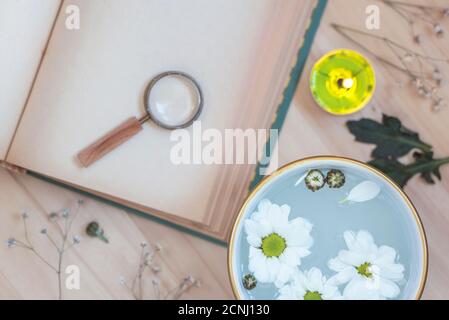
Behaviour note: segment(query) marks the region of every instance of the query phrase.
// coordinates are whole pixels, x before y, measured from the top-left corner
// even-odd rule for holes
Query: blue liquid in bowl
[[[371,233],[377,246],[387,245],[395,249],[399,257],[397,261],[405,267],[404,278],[399,284],[401,292],[397,299],[412,299],[419,298],[424,281],[427,265],[426,247],[422,229],[419,221],[407,199],[389,182],[377,173],[356,162],[335,159],[331,160],[315,159],[302,162],[292,166],[273,177],[252,195],[243,209],[235,227],[233,240],[230,247],[230,269],[234,290],[239,298],[248,299],[277,299],[278,289],[272,284],[258,283],[254,290],[246,290],[242,284],[242,277],[250,272],[248,268],[249,246],[243,224],[257,208],[260,201],[265,198],[278,205],[288,204],[291,208],[289,220],[299,217],[305,218],[314,225],[311,234],[314,240],[313,246],[309,249],[312,253],[301,260],[300,270],[307,270],[313,267],[319,268],[327,278],[336,273],[328,267],[328,261],[337,256],[339,251],[347,248],[343,238],[343,233],[348,230],[356,231],[365,230]],[[304,181],[295,186],[298,180],[312,169],[320,169],[324,174],[331,169],[339,169],[345,173],[346,183],[340,189],[332,189],[326,186],[314,193],[306,188]],[[378,196],[372,200],[359,203],[353,202],[341,203],[353,187],[366,180],[372,181],[379,185],[381,190]],[[343,291],[344,285],[339,290]]]

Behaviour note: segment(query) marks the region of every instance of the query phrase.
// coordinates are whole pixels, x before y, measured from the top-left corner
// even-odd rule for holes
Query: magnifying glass
[[[148,85],[145,91],[144,98],[144,103],[146,114],[139,119],[135,117],[130,118],[114,129],[78,153],[77,158],[84,167],[88,167],[114,149],[127,141],[142,130],[142,125],[150,119],[160,127],[171,130],[188,127],[198,118],[202,111],[203,107],[203,95],[199,84],[189,75],[185,73],[177,71],[168,71],[155,76]]]

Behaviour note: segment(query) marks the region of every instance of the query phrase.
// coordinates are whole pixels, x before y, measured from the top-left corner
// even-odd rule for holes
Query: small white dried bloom
[[[149,251],[145,253],[144,257],[145,263],[146,265],[150,265],[153,261],[154,257],[154,255],[153,251]]]
[[[160,272],[161,272],[161,268],[160,267],[156,265],[152,265],[151,268],[152,272],[156,274]]]
[[[442,110],[443,108],[447,107],[447,103],[444,99],[440,98],[439,98],[433,106],[432,109],[433,112],[438,112]]]
[[[66,219],[68,218],[70,214],[70,210],[68,208],[64,208],[66,209],[61,210],[61,216]]]
[[[155,286],[159,286],[160,284],[160,279],[156,277],[152,278],[152,284]]]
[[[444,34],[444,30],[441,24],[438,23],[433,26],[433,28],[435,33],[438,37],[442,37]]]
[[[46,228],[42,228],[40,231],[41,234],[47,234],[47,229]]]
[[[412,83],[415,87],[415,88],[419,89],[423,87],[423,82],[421,78],[414,78],[412,79]]]
[[[195,283],[196,280],[192,275],[188,275],[185,279],[186,282],[190,283],[194,284],[192,283]]]
[[[147,258],[152,258],[153,254],[153,251],[149,249],[145,250],[146,252],[144,253],[144,257]]]
[[[193,275],[188,275],[184,280],[186,284],[191,285],[195,285],[193,286],[199,287],[201,285],[200,281],[196,279]]]
[[[148,245],[147,244],[146,242],[141,242],[141,244],[140,244],[142,248],[144,248]]]
[[[29,216],[28,212],[25,210],[23,210],[21,214],[21,215],[23,219],[27,219]]]
[[[77,235],[74,235],[72,239],[74,244],[78,244],[80,243],[82,239],[81,236]]]
[[[195,276],[189,275],[188,275],[183,281],[185,285],[190,286],[201,287],[201,282],[194,277]]]
[[[159,252],[163,250],[163,248],[160,242],[156,242],[155,246],[155,250]]]
[[[119,280],[118,278],[120,284],[123,285],[127,284],[126,283],[126,279],[122,276],[119,276]]]
[[[11,248],[15,246],[16,245],[16,241],[14,237],[13,239],[12,237],[8,239],[5,242],[6,246],[9,248]]]
[[[432,97],[432,88],[428,88],[424,86],[418,88],[418,94],[423,97],[427,99],[433,98]]]

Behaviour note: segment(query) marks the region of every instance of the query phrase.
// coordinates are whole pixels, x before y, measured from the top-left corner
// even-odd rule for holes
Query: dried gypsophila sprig
[[[443,37],[445,33],[444,26],[438,21],[443,18],[449,18],[449,8],[427,5],[423,5],[391,0],[380,0],[394,11],[408,23],[412,37],[415,43],[422,46],[422,35],[416,31],[416,22],[420,22],[429,25],[432,29],[433,33],[439,38]],[[433,110],[438,111],[447,105],[447,102],[440,97],[436,88],[441,87],[441,82],[443,81],[443,77],[438,67],[432,66],[433,68],[431,79],[416,78],[412,79],[412,83],[420,95],[434,101]],[[415,57],[409,53],[404,56],[404,62],[413,62]],[[421,68],[420,62],[418,58],[418,62]]]
[[[425,55],[408,48],[388,38],[337,24],[331,24],[336,31],[344,37],[361,48],[368,52],[384,65],[402,73],[407,76],[419,96],[428,99],[432,101],[432,110],[436,112],[440,110],[448,105],[447,101],[440,95],[439,90],[442,86],[444,80],[444,76],[437,64],[438,62],[449,64],[449,60],[436,58]],[[361,35],[382,41],[399,61],[399,64],[389,60],[375,53],[362,43],[351,36],[350,33]],[[418,68],[417,71],[413,66]]]
[[[55,226],[60,237],[59,241],[54,238],[49,232],[47,228],[42,228],[39,233],[46,237],[55,249],[56,249],[58,258],[56,264],[52,263],[37,250],[30,239],[27,221],[30,216],[27,211],[22,211],[21,218],[23,222],[25,240],[23,241],[13,237],[6,240],[6,244],[8,248],[19,247],[30,251],[42,261],[46,265],[57,274],[58,284],[58,299],[62,300],[62,269],[64,254],[73,247],[81,242],[81,237],[77,235],[70,236],[72,225],[77,216],[84,201],[80,199],[76,202],[76,206],[72,213],[69,208],[65,208],[59,211],[51,212],[48,216],[49,221]]]
[[[162,246],[158,242],[153,246],[144,242],[141,244],[141,248],[138,269],[131,283],[129,285],[123,276],[119,276],[119,282],[129,290],[135,300],[143,300],[144,296],[143,280],[144,272],[148,269],[151,271],[152,275],[151,281],[153,290],[154,298],[157,300],[177,300],[188,291],[192,288],[201,286],[200,281],[189,275],[182,279],[180,283],[164,295],[161,292],[159,275],[162,270],[155,260],[157,255],[162,252]]]
[[[433,32],[438,38],[442,38],[444,36],[445,32],[444,28],[440,22],[437,22],[442,18],[449,18],[449,8],[427,5],[423,5],[392,0],[379,0],[382,2],[393,10],[402,18],[406,21],[409,26],[413,39],[417,44],[421,44],[422,36],[421,34],[417,32],[416,27],[417,22],[430,26]]]

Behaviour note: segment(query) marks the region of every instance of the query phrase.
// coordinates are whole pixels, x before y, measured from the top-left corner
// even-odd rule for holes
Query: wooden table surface
[[[191,289],[182,297],[188,299],[227,299],[232,297],[227,275],[226,248],[217,245],[157,223],[88,198],[83,198],[85,202],[72,227],[73,233],[82,236],[81,243],[68,251],[64,265],[77,265],[80,269],[80,290],[63,290],[63,299],[132,299],[130,293],[119,281],[121,275],[130,281],[136,273],[142,242],[154,243],[159,242],[162,247],[160,259],[155,260],[162,270],[160,274],[162,294],[173,288],[187,275],[191,275],[201,280],[201,287]],[[56,273],[39,261],[30,251],[18,247],[8,248],[3,243],[10,235],[22,240],[25,236],[20,212],[25,209],[31,214],[28,220],[30,238],[40,252],[54,265],[57,261],[56,251],[49,242],[39,231],[44,227],[56,238],[57,233],[48,220],[48,213],[74,204],[80,196],[75,193],[27,175],[13,175],[1,168],[0,173],[0,234],[2,242],[0,249],[0,299],[56,299],[58,294]],[[93,220],[98,221],[104,228],[110,243],[106,244],[95,238],[88,237],[84,231],[87,224]],[[149,270],[144,278],[145,298],[150,299],[154,298],[151,282],[152,274]]]
[[[135,275],[142,241],[153,243],[159,241],[163,248],[159,264],[162,270],[162,290],[166,291],[173,287],[185,276],[190,274],[200,279],[203,286],[189,290],[182,298],[203,299],[229,299],[233,297],[227,275],[226,248],[217,245],[91,199],[85,199],[85,204],[73,226],[74,231],[83,237],[82,242],[68,252],[65,263],[80,266],[81,283],[80,290],[63,290],[63,299],[129,299],[133,297],[119,282],[120,275],[130,279]],[[331,0],[316,38],[301,81],[281,134],[279,144],[279,155],[281,164],[306,156],[326,154],[346,156],[366,161],[372,148],[355,142],[343,124],[349,119],[357,119],[363,116],[379,119],[382,112],[401,118],[405,125],[420,132],[423,139],[433,145],[437,156],[449,156],[449,135],[446,130],[449,119],[449,110],[445,109],[437,114],[431,112],[429,102],[419,97],[408,85],[398,86],[396,74],[373,59],[378,79],[377,91],[372,103],[360,113],[346,117],[337,117],[326,114],[315,105],[308,90],[308,76],[313,62],[329,50],[340,47],[357,48],[337,34],[329,27],[329,23],[334,22],[364,29],[366,5],[379,2],[355,0]],[[29,221],[30,237],[40,251],[51,261],[55,261],[57,256],[50,243],[40,233],[40,229],[49,226],[47,215],[53,210],[69,205],[79,198],[77,194],[26,175],[15,175],[0,169],[0,238],[5,241],[10,235],[22,240],[25,236],[20,215],[21,209],[27,209],[30,214]],[[413,179],[405,189],[420,213],[427,233],[430,253],[429,277],[424,294],[425,299],[449,299],[449,255],[446,248],[449,241],[449,166],[442,169],[443,181],[434,186],[427,185],[419,179]],[[57,299],[57,279],[54,273],[28,251],[18,248],[8,249],[4,244],[0,249],[0,299]],[[413,46],[407,34],[407,25],[387,8],[381,6],[381,28],[378,33],[395,39],[402,43]],[[110,240],[109,244],[87,237],[84,232],[85,225],[92,220],[99,220]],[[449,57],[449,40],[437,39],[427,32],[426,41],[436,55]],[[151,288],[151,273],[145,275],[145,298],[154,298]],[[378,47],[375,52],[388,55],[386,49]],[[426,3],[447,4],[447,1],[424,1]],[[445,26],[449,31],[449,23],[445,22]],[[48,232],[56,232],[51,227]]]

